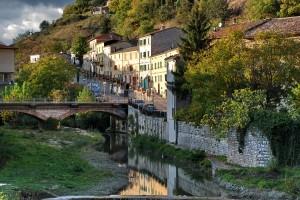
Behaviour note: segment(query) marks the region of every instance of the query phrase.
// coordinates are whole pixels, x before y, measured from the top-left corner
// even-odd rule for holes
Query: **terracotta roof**
[[[93,40],[97,40],[97,44],[99,42],[104,42],[112,40],[121,40],[122,38],[121,36],[115,33],[109,33],[107,34],[103,34],[95,37],[89,40],[89,42]]]
[[[0,43],[0,49],[16,49],[16,47],[4,45],[5,44]]]

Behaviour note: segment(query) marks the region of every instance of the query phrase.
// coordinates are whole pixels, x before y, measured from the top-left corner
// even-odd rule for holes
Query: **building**
[[[0,85],[4,85],[8,84],[12,81],[14,80],[15,66],[15,50],[17,49],[11,46],[7,46],[1,43],[0,44]]]
[[[120,41],[116,42],[107,44],[106,43],[103,49],[104,55],[104,61],[103,59],[104,67],[104,76],[110,78],[121,80],[120,75],[121,73],[122,75],[122,59],[121,54],[115,55],[112,58],[111,54],[127,48],[132,47],[132,44],[128,42],[124,41]]]
[[[122,50],[118,51],[115,52],[111,54],[112,65],[113,65],[115,70],[113,76],[118,79],[124,83],[128,86],[130,86],[134,89],[138,89],[139,69],[139,54],[137,45],[132,47],[126,48]]]
[[[117,34],[113,33],[108,33],[110,34],[104,34],[97,36],[93,38],[88,41],[90,50],[84,55],[84,59],[83,68],[87,71],[89,71],[94,74],[105,75],[104,62],[106,56],[104,52],[104,46],[110,44],[110,43],[114,43],[119,41],[123,38]]]
[[[145,90],[153,88],[151,77],[152,77],[151,71],[151,63],[153,67],[152,58],[153,57],[168,51],[178,48],[180,42],[183,35],[182,30],[176,27],[170,28],[163,28],[160,30],[147,34],[140,38],[138,43],[140,59],[140,84],[141,88],[145,89]],[[164,61],[164,57],[158,60]],[[154,62],[158,62],[155,58]],[[158,90],[158,88],[155,89]]]
[[[30,55],[30,63],[35,63],[39,61],[40,59],[40,55]]]
[[[151,79],[152,87],[157,94],[160,95],[165,98],[167,97],[166,77],[167,73],[167,67],[165,59],[171,56],[178,55],[179,53],[179,49],[177,48],[175,48],[150,57],[150,69],[149,73],[151,77]]]

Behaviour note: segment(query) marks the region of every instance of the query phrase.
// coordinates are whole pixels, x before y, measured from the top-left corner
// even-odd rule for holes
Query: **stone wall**
[[[221,139],[216,138],[209,127],[197,127],[190,123],[180,122],[177,122],[177,129],[176,140],[179,147],[192,150],[198,149],[202,150],[211,155],[226,156],[228,161],[231,163],[240,165],[246,167],[264,167],[268,166],[273,158],[270,144],[266,136],[264,136],[262,132],[256,129],[252,128],[247,131],[245,137],[244,144],[241,145],[238,138],[239,134],[234,130],[230,131],[227,138]],[[167,123],[166,118],[160,117],[156,117],[143,114],[139,110],[129,106],[128,111],[128,116],[132,116],[133,123],[128,123],[128,130],[142,135],[154,136],[162,140],[168,141]]]
[[[177,144],[182,147],[189,149],[200,149],[205,151],[209,154],[214,155],[222,155],[226,156],[228,153],[228,144],[227,139],[224,139],[220,140],[215,138],[211,133],[209,127],[197,127],[191,124],[183,122],[178,122],[177,130],[178,134],[177,139]]]
[[[244,144],[241,146],[237,138],[239,134],[234,130],[229,132],[228,137],[228,155],[227,157],[229,162],[238,164],[245,167],[265,167],[269,165],[273,157],[271,148],[270,143],[267,137],[263,135],[263,133],[259,130],[254,128],[250,128],[247,132],[245,138]]]
[[[167,127],[167,123],[166,118],[162,117],[155,117],[141,113],[138,109],[137,109],[130,106],[128,108],[128,114],[129,118],[133,118],[133,123],[129,122],[129,131],[133,132],[137,132],[138,134],[145,135],[154,136],[162,140],[168,141]]]
[[[207,153],[213,155],[220,155],[227,156],[227,160],[231,163],[246,167],[265,167],[269,165],[273,157],[271,147],[267,137],[263,135],[263,133],[257,129],[251,128],[247,131],[245,137],[244,144],[241,145],[238,138],[239,134],[235,130],[231,130],[228,134],[228,137],[224,139],[217,139],[208,127],[198,127],[188,123],[182,122],[178,122],[178,131],[177,144],[183,148],[192,149],[198,149],[203,150]]]

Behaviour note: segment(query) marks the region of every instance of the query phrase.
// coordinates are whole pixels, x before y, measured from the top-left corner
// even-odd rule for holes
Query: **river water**
[[[203,197],[221,197],[224,195],[221,189],[210,179],[210,175],[205,172],[195,169],[192,173],[188,170],[182,168],[173,163],[172,164],[164,162],[163,159],[153,159],[148,156],[139,154],[135,149],[131,148],[130,141],[129,143],[126,134],[114,134],[112,135],[107,135],[106,140],[105,151],[111,154],[111,157],[122,165],[126,165],[129,171],[128,174],[129,185],[123,189],[117,194],[122,195],[143,195],[176,196],[181,195]],[[193,174],[197,174],[197,176],[193,176]]]

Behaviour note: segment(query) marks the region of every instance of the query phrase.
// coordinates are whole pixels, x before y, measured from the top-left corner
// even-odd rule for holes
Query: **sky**
[[[11,44],[13,39],[19,34],[28,31],[26,30],[38,31],[40,23],[44,20],[50,21],[54,20],[58,18],[62,15],[64,6],[68,4],[74,0],[0,0],[0,42],[7,44]]]

